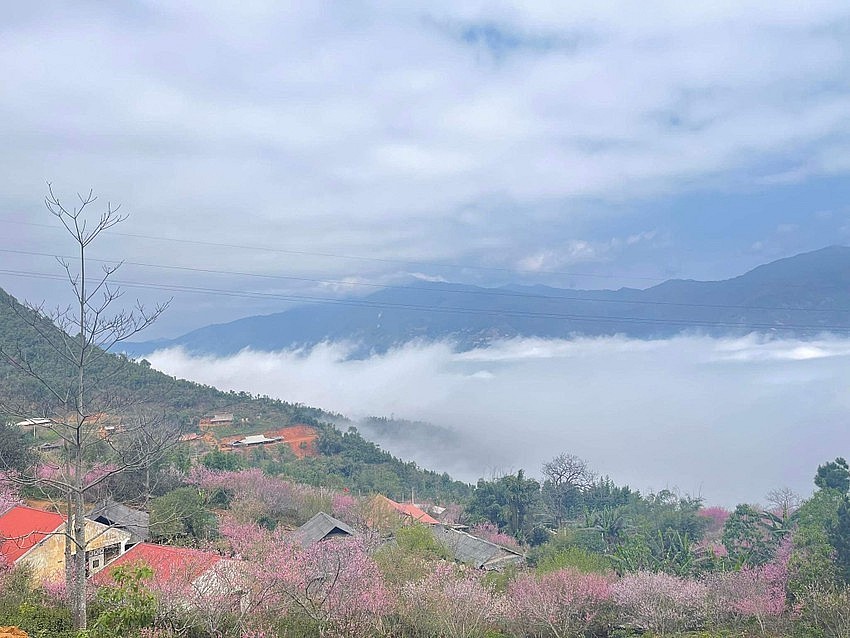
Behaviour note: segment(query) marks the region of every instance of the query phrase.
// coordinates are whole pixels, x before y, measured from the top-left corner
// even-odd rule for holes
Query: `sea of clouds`
[[[566,340],[513,339],[458,353],[449,343],[412,344],[364,359],[350,358],[351,344],[321,344],[309,350],[274,352],[245,351],[225,358],[191,356],[179,349],[161,350],[148,357],[154,367],[170,374],[223,388],[262,394],[323,408],[354,418],[374,415],[426,421],[458,431],[459,442],[451,455],[440,444],[385,442],[390,451],[468,481],[522,468],[536,476],[542,463],[563,450],[585,458],[599,472],[641,490],[675,489],[722,505],[762,501],[769,490],[786,486],[808,496],[817,464],[850,452],[850,340],[827,337],[808,341],[771,339],[753,335],[738,340],[691,336],[652,341],[609,338]]]

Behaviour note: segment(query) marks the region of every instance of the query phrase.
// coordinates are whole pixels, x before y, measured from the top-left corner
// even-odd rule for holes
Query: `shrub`
[[[420,524],[415,524],[399,528],[395,534],[395,539],[398,546],[405,553],[418,555],[425,559],[434,558],[449,560],[451,559],[451,554],[446,547],[439,542],[428,526]]]
[[[537,558],[537,574],[544,574],[564,569],[571,569],[586,573],[605,573],[614,572],[610,559],[603,555],[589,552],[579,547],[572,546],[555,552],[547,552]]]
[[[663,573],[638,572],[624,576],[613,588],[613,597],[624,623],[635,628],[652,631],[663,636],[672,633],[700,628],[705,623],[707,590],[705,585],[696,581],[678,577]]]
[[[714,574],[708,577],[707,582],[709,589],[709,606],[715,619],[721,621],[725,619],[755,619],[764,633],[766,619],[781,617],[786,608],[786,590],[788,586],[788,563],[791,551],[790,538],[781,544],[774,559],[770,562],[761,566],[745,567],[738,571]]]
[[[801,592],[798,600],[799,622],[806,635],[819,636],[823,638],[845,638],[850,635],[850,588],[846,587],[841,588],[831,587],[811,586]]]
[[[436,565],[423,580],[405,584],[400,590],[398,611],[409,632],[402,631],[402,635],[417,634],[423,631],[428,635],[444,638],[472,638],[490,635],[501,618],[502,599],[485,585],[477,573],[467,570],[456,572],[452,565],[444,564]]]
[[[129,631],[148,627],[156,617],[157,605],[156,597],[144,586],[144,581],[154,576],[151,568],[142,565],[128,567],[120,566],[112,570],[111,575],[117,586],[111,587],[102,587],[97,593],[95,602],[100,611],[92,627],[94,635],[106,638],[124,634]]]
[[[508,618],[518,634],[532,631],[535,635],[561,637],[585,635],[594,625],[606,625],[611,605],[612,583],[611,577],[568,569],[563,569],[537,577],[528,574],[518,578],[509,586],[506,607]]]

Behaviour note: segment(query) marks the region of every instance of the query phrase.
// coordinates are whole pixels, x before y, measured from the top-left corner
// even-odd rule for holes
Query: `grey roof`
[[[515,550],[504,547],[462,531],[443,526],[431,526],[432,532],[439,542],[449,550],[457,561],[468,564],[480,569],[500,571],[510,564],[521,564],[525,562],[525,555]]]
[[[263,434],[258,435],[249,435],[242,439],[232,443],[233,446],[246,446],[270,443],[277,442],[283,440],[283,437],[267,437]]]
[[[135,544],[148,539],[150,526],[148,513],[134,509],[110,499],[100,503],[93,508],[87,517],[92,520],[126,530],[131,533],[130,543]]]
[[[319,512],[295,531],[294,535],[304,547],[306,547],[332,536],[355,536],[359,534],[352,528],[343,522],[323,512]]]

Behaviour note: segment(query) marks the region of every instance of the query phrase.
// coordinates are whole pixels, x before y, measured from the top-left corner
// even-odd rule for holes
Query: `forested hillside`
[[[345,417],[310,407],[246,393],[224,392],[212,387],[174,378],[155,370],[145,361],[136,362],[122,355],[105,353],[93,360],[87,371],[88,384],[92,389],[94,412],[102,406],[116,417],[135,418],[141,412],[164,421],[172,429],[174,438],[197,431],[199,419],[206,414],[225,412],[236,414],[240,425],[230,433],[250,434],[293,424],[306,424],[318,430],[320,455],[314,458],[300,459],[255,451],[256,462],[267,462],[271,471],[315,485],[329,485],[363,491],[382,491],[397,497],[413,492],[429,498],[457,498],[469,493],[470,487],[443,474],[423,470],[412,463],[401,461],[360,436]],[[0,400],[5,407],[4,421],[14,422],[62,412],[61,400],[49,388],[60,388],[69,399],[73,399],[74,367],[62,354],[65,344],[74,341],[48,320],[0,290],[0,349],[5,354],[0,357]],[[30,368],[47,382],[43,383],[25,371]]]

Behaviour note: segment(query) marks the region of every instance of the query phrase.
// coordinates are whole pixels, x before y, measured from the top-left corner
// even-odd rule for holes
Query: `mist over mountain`
[[[823,332],[847,333],[850,329],[846,314],[850,306],[850,247],[834,246],[765,264],[735,278],[719,281],[671,280],[646,289],[622,288],[618,290],[567,290],[539,285],[484,288],[463,284],[420,281],[406,286],[388,287],[365,297],[306,304],[280,313],[249,317],[226,323],[203,327],[176,338],[123,345],[126,352],[137,357],[163,348],[180,347],[192,354],[229,355],[245,349],[272,351],[343,341],[358,344],[354,356],[385,351],[411,341],[450,341],[463,351],[502,339],[520,337],[558,338],[621,335],[635,339],[664,338],[683,333],[697,333],[715,336],[738,336],[753,332],[775,333],[784,337],[807,337]]]

